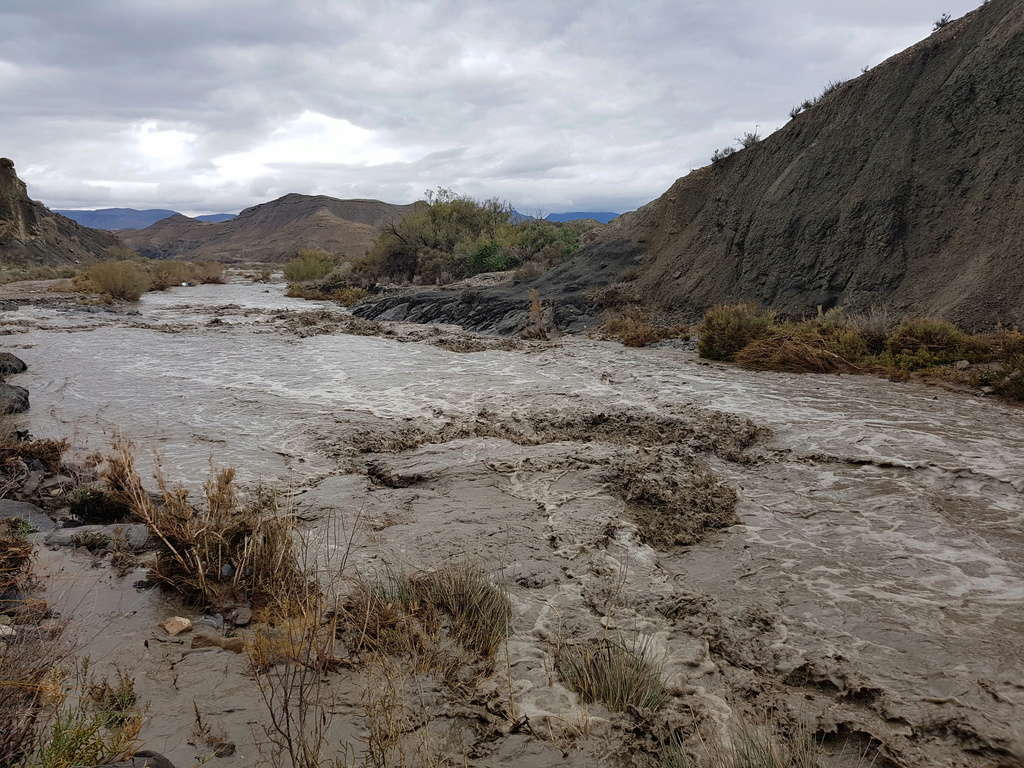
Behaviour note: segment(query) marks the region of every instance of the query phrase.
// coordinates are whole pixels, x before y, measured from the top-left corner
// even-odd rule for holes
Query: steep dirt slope
[[[995,0],[839,88],[761,143],[681,178],[659,199],[594,231],[592,241],[571,260],[535,280],[474,293],[470,302],[449,290],[417,291],[361,305],[358,314],[428,322],[454,322],[477,330],[510,332],[525,323],[528,289],[537,288],[560,327],[575,330],[593,321],[601,310],[590,302],[590,289],[618,282],[630,273],[636,297],[685,319],[697,318],[714,303],[742,300],[760,302],[795,316],[838,305],[855,309],[882,303],[902,312],[943,315],[971,329],[1003,323],[1024,325],[1024,4],[1016,0]]]
[[[55,213],[28,197],[26,184],[17,176],[13,161],[0,157],[0,264],[21,266],[34,265],[57,265],[102,257],[109,248],[119,245],[117,238],[108,233],[84,227],[68,218]]]
[[[887,303],[903,310],[941,314],[971,326],[1003,321],[1024,323],[1024,5],[1017,0],[993,1],[847,84],[758,145],[680,179],[658,200],[610,224],[603,238],[631,242],[645,262],[637,287],[650,300],[696,314],[712,303],[736,299],[755,300],[795,314],[823,306]],[[581,255],[581,260],[600,258],[601,246]]]
[[[144,229],[119,231],[120,238],[144,255],[154,257],[239,259],[270,261],[288,259],[302,248],[317,248],[354,257],[364,255],[382,227],[412,211],[412,205],[394,205],[374,200],[342,200],[330,197],[290,194],[281,198],[246,209],[236,218],[225,222],[207,223],[179,215],[164,219]]]

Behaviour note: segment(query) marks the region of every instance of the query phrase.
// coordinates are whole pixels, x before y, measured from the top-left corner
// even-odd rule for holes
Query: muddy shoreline
[[[697,727],[722,727],[735,713],[767,708],[816,729],[829,765],[854,765],[856,753],[867,750],[879,766],[1009,766],[1024,758],[1018,727],[1024,713],[1022,518],[1024,421],[1018,408],[925,387],[854,378],[754,374],[702,363],[684,349],[625,350],[615,344],[570,338],[556,344],[516,342],[443,328],[369,324],[346,313],[241,286],[229,300],[214,290],[174,291],[134,314],[77,311],[59,304],[5,312],[6,342],[30,362],[33,409],[25,419],[41,437],[63,429],[81,450],[100,449],[115,427],[160,450],[165,471],[195,488],[204,481],[210,458],[281,486],[300,510],[314,539],[331,548],[331,530],[357,531],[350,571],[362,574],[397,564],[421,572],[467,556],[483,561],[513,601],[513,624],[503,668],[460,696],[431,679],[408,680],[412,732],[426,732],[457,765],[655,765],[665,734],[675,729],[693,744]],[[84,651],[108,666],[132,649],[139,694],[150,706],[142,741],[182,766],[203,755],[189,742],[196,704],[237,746],[219,765],[248,764],[259,757],[252,726],[264,716],[244,657],[216,648],[194,651],[156,627],[168,615],[203,616],[157,591],[134,588],[143,571],[123,575],[81,550],[43,548],[39,561],[48,600],[78,623]],[[671,703],[651,717],[586,705],[552,672],[558,648],[610,636],[648,637],[663,658]],[[332,677],[343,702],[332,737],[360,749],[367,739],[367,669],[355,668]],[[112,380],[84,363],[102,359],[130,403],[100,403]],[[165,390],[156,383],[177,358],[179,367]],[[182,356],[190,346],[210,362]],[[130,343],[135,357],[115,352]]]

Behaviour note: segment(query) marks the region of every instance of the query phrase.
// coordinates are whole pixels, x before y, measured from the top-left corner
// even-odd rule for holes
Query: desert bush
[[[27,266],[23,267],[13,266],[5,266],[0,269],[0,284],[31,280],[52,280],[70,278],[74,277],[79,271],[73,267]]]
[[[799,105],[792,107],[788,114],[791,119],[794,119],[798,116],[804,111],[805,107],[802,105]]]
[[[627,347],[642,347],[671,338],[689,338],[688,327],[681,325],[662,325],[654,323],[643,309],[632,306],[606,313],[599,330],[602,337],[621,341]]]
[[[528,315],[527,324],[521,333],[522,338],[536,340],[546,340],[550,337],[545,318],[543,304],[541,300],[539,292],[536,288],[531,288],[529,292],[530,301],[528,309]]]
[[[143,293],[149,290],[151,283],[150,276],[143,267],[133,261],[107,261],[92,265],[84,272],[89,282],[99,292],[104,293],[113,298],[131,301],[137,301]]]
[[[222,284],[226,281],[225,272],[225,268],[223,264],[218,262],[207,261],[205,262],[196,262],[191,265],[191,281],[203,284]]]
[[[845,83],[843,80],[834,80],[828,82],[822,92],[822,93],[818,99],[820,101],[840,89]]]
[[[743,367],[755,370],[783,371],[803,373],[847,373],[860,371],[855,362],[862,358],[868,349],[855,333],[844,330],[835,337],[827,337],[814,328],[799,324],[785,324],[772,328],[764,335],[752,341],[735,355],[735,361]],[[832,338],[838,339],[845,354],[836,351]]]
[[[290,283],[300,283],[315,280],[326,277],[335,269],[336,263],[335,257],[322,250],[308,249],[299,252],[298,256],[287,263],[284,267],[284,276]]]
[[[725,148],[716,149],[713,153],[711,159],[711,164],[716,164],[733,155],[737,151],[732,147],[723,147]]]
[[[886,341],[886,356],[889,363],[898,367],[913,370],[954,362],[965,357],[973,357],[977,354],[983,354],[968,336],[951,323],[937,318],[910,318],[902,322],[891,332]]]
[[[933,32],[943,29],[952,22],[952,17],[950,13],[943,13],[940,17],[933,22]]]
[[[764,336],[775,322],[775,312],[750,304],[734,304],[732,305],[717,305],[706,312],[698,330],[699,341],[698,347],[701,357],[717,360],[733,360],[738,352],[754,340]]]
[[[9,604],[8,597],[18,592],[17,588],[27,580],[30,571],[33,553],[32,546],[26,538],[27,532],[19,519],[0,519],[0,613],[4,613]]]
[[[763,139],[756,130],[746,132],[741,136],[736,139],[736,140],[744,149],[749,148],[759,143]]]
[[[220,606],[245,599],[256,605],[266,604],[281,594],[306,591],[307,581],[297,561],[293,532],[296,526],[295,515],[282,508],[277,494],[265,488],[257,488],[243,501],[235,488],[233,468],[218,470],[204,485],[204,497],[199,505],[193,505],[184,489],[170,487],[158,471],[160,498],[157,503],[143,487],[134,466],[133,446],[125,441],[117,439],[105,473],[106,478],[119,478],[120,492],[128,501],[132,513],[147,525],[158,544],[156,561],[151,570],[151,578],[161,585],[200,605]]]
[[[161,291],[188,281],[190,272],[187,262],[172,260],[152,262],[149,267],[151,281],[150,290]]]
[[[584,703],[602,702],[610,711],[659,710],[666,704],[669,698],[663,677],[663,662],[653,661],[651,641],[639,638],[629,643],[618,638],[614,639],[607,638],[589,643],[573,645],[560,649],[556,658],[557,669],[567,686],[578,693]]]
[[[293,298],[321,301],[335,301],[345,306],[351,306],[357,303],[367,296],[369,292],[363,288],[354,286],[335,288],[331,290],[324,289],[316,285],[292,284],[287,288],[286,295]]]
[[[1000,374],[993,380],[993,386],[998,393],[1012,400],[1024,401],[1024,352],[1018,352],[1008,357],[1001,365]]]
[[[885,351],[888,338],[893,329],[899,323],[896,315],[890,310],[881,306],[874,306],[862,312],[847,316],[847,323],[863,340],[870,355],[878,355]]]

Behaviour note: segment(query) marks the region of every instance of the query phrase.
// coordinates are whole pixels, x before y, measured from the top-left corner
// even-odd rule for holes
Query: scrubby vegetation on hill
[[[1024,400],[1024,334],[1013,329],[983,334],[968,334],[943,319],[923,317],[898,319],[890,313],[874,310],[857,315],[835,308],[805,321],[781,321],[773,312],[751,304],[718,305],[709,310],[699,328],[699,350],[702,357],[735,362],[748,369],[805,373],[874,373],[901,380],[916,372],[966,385],[987,388],[1011,398]]]

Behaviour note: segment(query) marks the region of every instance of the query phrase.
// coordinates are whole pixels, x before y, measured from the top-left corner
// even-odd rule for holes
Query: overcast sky
[[[501,197],[522,211],[629,210],[661,194],[676,178],[705,163],[712,150],[757,125],[766,133],[784,124],[789,107],[818,92],[829,79],[846,79],[926,36],[942,11],[958,16],[980,4],[978,0],[634,0],[627,2],[560,0],[423,0],[0,0],[0,155],[12,157],[32,196],[55,208],[156,207],[192,212],[232,211],[291,192],[410,202],[439,184],[478,197]]]

